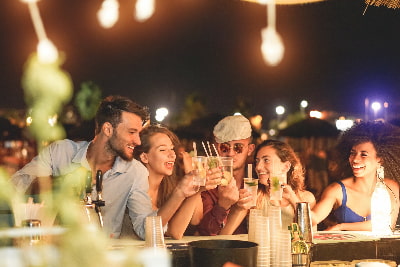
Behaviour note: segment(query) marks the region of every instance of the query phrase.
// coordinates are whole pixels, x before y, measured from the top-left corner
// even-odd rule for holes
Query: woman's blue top
[[[346,223],[361,222],[366,221],[371,219],[371,214],[366,217],[361,216],[356,213],[351,209],[346,206],[347,200],[347,194],[346,189],[344,185],[341,181],[336,182],[341,185],[343,197],[342,201],[342,205],[334,211],[334,215],[338,223]]]

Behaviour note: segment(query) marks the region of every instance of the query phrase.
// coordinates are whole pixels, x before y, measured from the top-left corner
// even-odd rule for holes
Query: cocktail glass
[[[206,182],[207,159],[207,157],[201,156],[194,156],[196,157],[192,157],[192,162],[193,172],[192,170],[193,178],[193,185],[196,186],[205,186]]]
[[[209,156],[207,162],[208,166],[210,169],[219,167],[222,170],[221,185],[227,186],[231,180],[233,176],[233,158],[231,157],[227,157]]]
[[[282,200],[282,196],[283,192],[282,184],[287,183],[287,178],[286,174],[282,173],[280,174],[272,174],[270,179],[271,179],[270,198],[270,200]]]
[[[255,207],[257,203],[257,197],[258,183],[258,179],[248,178],[244,178],[244,189],[245,189],[249,192],[250,192],[252,196],[252,200],[250,204],[250,207]]]

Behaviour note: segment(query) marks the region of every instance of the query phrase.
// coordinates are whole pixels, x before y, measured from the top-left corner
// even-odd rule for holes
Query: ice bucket
[[[253,242],[237,240],[202,240],[198,241],[189,242],[189,251],[191,266],[194,267],[221,267],[224,263],[229,262],[248,267],[256,267],[257,261],[257,257],[258,245]]]

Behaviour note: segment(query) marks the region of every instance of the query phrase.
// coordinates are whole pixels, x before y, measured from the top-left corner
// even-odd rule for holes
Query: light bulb
[[[48,39],[47,38],[39,41],[37,48],[38,58],[40,62],[48,64],[53,63],[58,59],[58,51],[54,44]]]
[[[20,0],[21,2],[30,3],[35,3],[39,1],[40,0]]]
[[[283,57],[284,53],[284,48],[282,40],[280,36],[273,27],[267,27],[261,30],[262,37],[262,41],[261,50],[265,61],[268,65],[275,66],[280,63]]]
[[[104,0],[99,11],[98,10],[97,16],[101,26],[105,28],[110,28],[114,26],[117,21],[119,17],[119,4],[117,0]]]
[[[150,18],[153,14],[155,10],[155,0],[137,0],[134,13],[134,16],[137,21],[142,22]]]

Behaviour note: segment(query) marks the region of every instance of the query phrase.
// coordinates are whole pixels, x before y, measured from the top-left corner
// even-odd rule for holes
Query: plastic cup
[[[270,199],[273,200],[282,200],[283,189],[282,186],[283,183],[287,183],[287,179],[286,174],[272,174],[271,176],[271,180]]]
[[[205,186],[206,180],[207,162],[207,158],[203,156],[194,156],[196,157],[192,157],[192,162],[193,172],[192,170],[193,178],[193,185],[196,186]]]
[[[163,231],[161,216],[150,216],[146,217],[145,239],[145,246],[148,247],[154,247],[165,248],[164,236]]]
[[[221,185],[228,185],[230,182],[233,176],[233,158],[231,157],[219,157],[220,162],[220,166],[222,171]]]
[[[251,193],[253,199],[251,203],[250,202],[250,207],[255,207],[257,203],[257,197],[258,183],[258,179],[248,178],[244,178],[244,189]]]

